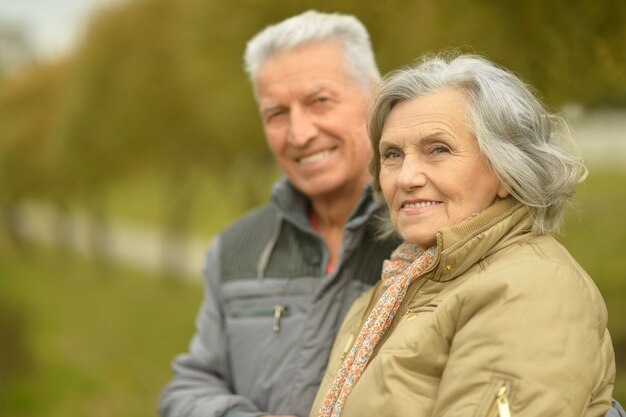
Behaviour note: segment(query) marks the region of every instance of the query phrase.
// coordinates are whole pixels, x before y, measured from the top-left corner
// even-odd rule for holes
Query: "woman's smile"
[[[498,196],[504,197],[508,194],[481,153],[476,139],[470,129],[466,101],[459,91],[449,88],[408,101],[398,103],[391,111],[384,126],[380,143],[381,166],[379,178],[384,198],[391,209],[390,216],[395,229],[406,242],[418,244],[425,249],[435,244],[437,233],[440,229],[460,222],[490,206]]]

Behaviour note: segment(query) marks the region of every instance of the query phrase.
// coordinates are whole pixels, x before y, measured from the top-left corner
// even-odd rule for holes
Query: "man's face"
[[[366,94],[362,86],[352,77],[346,73],[342,46],[336,42],[326,41],[304,46],[278,54],[270,58],[261,66],[256,79],[257,94],[264,128],[269,147],[286,176],[295,187],[311,198],[340,197],[346,193],[354,192],[355,188],[362,189],[369,180],[367,166],[371,153],[366,128]]]

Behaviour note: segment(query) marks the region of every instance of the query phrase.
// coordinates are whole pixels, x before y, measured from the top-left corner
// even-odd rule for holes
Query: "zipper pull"
[[[341,361],[343,361],[350,350],[351,349],[355,339],[355,335],[354,334],[350,334],[341,356]]]
[[[507,386],[505,385],[499,388],[499,390],[496,397],[496,401],[498,412],[499,417],[511,417],[510,409],[507,394]]]
[[[508,389],[506,385],[502,385],[499,389],[487,415],[490,417],[511,417],[508,399],[507,394]]]
[[[285,310],[284,306],[280,305],[274,305],[274,316],[273,331],[277,334],[280,330],[280,322],[282,315]]]

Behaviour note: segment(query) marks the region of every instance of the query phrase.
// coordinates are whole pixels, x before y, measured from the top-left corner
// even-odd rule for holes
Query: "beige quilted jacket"
[[[603,417],[609,409],[615,375],[614,353],[607,327],[607,312],[602,297],[592,280],[563,247],[553,237],[533,235],[530,231],[531,220],[525,207],[510,198],[496,203],[477,217],[440,231],[438,235],[438,259],[435,267],[413,281],[390,329],[382,340],[347,401],[341,415],[345,417],[445,417],[523,416],[528,417]],[[320,403],[340,365],[342,356],[348,351],[361,325],[380,291],[379,285],[355,301],[344,322],[335,343],[327,372],[311,412],[315,417]]]

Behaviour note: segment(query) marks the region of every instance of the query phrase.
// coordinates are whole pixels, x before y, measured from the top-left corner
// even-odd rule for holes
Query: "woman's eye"
[[[437,154],[441,154],[448,153],[451,151],[446,146],[442,146],[441,145],[433,147],[432,152],[432,153]]]
[[[387,150],[382,153],[382,159],[385,160],[393,160],[401,157],[401,153],[396,150]]]

